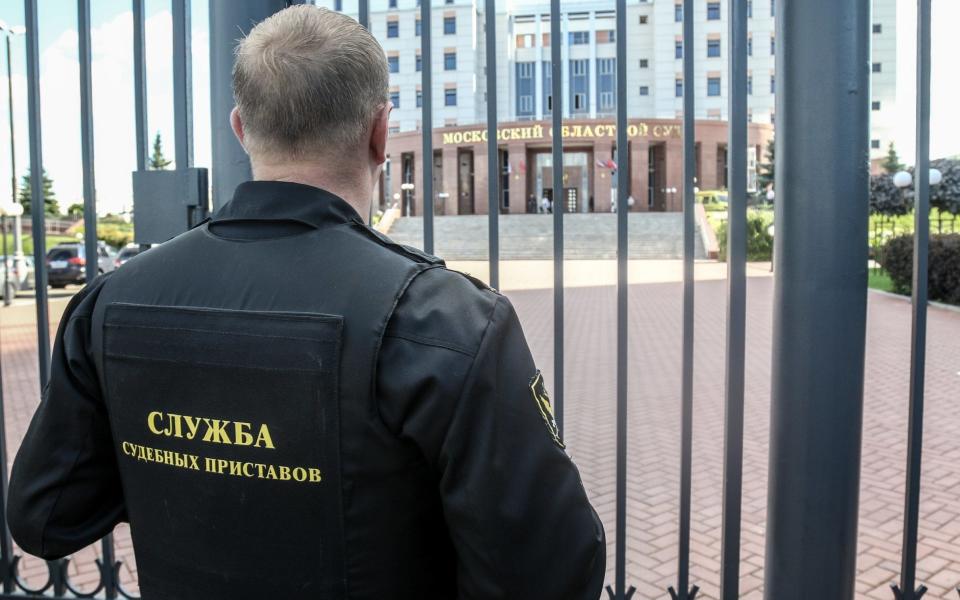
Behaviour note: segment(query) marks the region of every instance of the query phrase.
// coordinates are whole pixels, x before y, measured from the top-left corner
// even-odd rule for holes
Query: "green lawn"
[[[65,235],[47,235],[45,240],[47,250],[59,244],[69,242],[77,242],[78,240],[75,236]],[[23,238],[23,248],[24,254],[29,256],[33,254],[33,237],[26,234]],[[8,234],[8,251],[13,253],[13,236]]]
[[[869,272],[868,286],[873,289],[889,292],[894,292],[892,280],[886,272],[875,269],[870,269]]]

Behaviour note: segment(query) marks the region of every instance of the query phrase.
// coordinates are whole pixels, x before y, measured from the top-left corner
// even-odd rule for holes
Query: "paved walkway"
[[[665,588],[675,582],[678,493],[681,290],[676,262],[639,262],[631,265],[629,347],[628,550],[627,582],[638,587],[637,599],[667,598]],[[896,579],[899,569],[906,430],[910,316],[907,301],[871,292],[869,299],[867,364],[857,598],[892,599],[888,584]],[[615,504],[615,288],[610,284],[610,264],[567,263],[569,289],[566,295],[567,443],[608,531],[608,581],[612,581]],[[960,389],[960,312],[931,308],[929,319],[927,394],[919,579],[931,588],[926,598],[958,598],[952,588],[960,582],[960,418],[956,406]],[[719,582],[722,471],[725,285],[722,265],[698,264],[695,367],[695,418],[691,581],[703,589],[699,598],[716,599]],[[742,598],[762,598],[769,406],[773,282],[764,266],[749,270],[748,299],[742,579]],[[29,306],[0,310],[9,448],[16,448],[37,401],[35,342]],[[549,263],[528,262],[502,265],[503,284],[520,315],[539,366],[552,381],[552,273]],[[96,548],[77,555],[71,568],[81,583],[97,579],[92,567]],[[133,581],[136,576],[126,528],[117,534],[124,581]],[[23,570],[35,582],[44,572],[42,563],[29,558]],[[461,264],[482,276],[484,264]]]

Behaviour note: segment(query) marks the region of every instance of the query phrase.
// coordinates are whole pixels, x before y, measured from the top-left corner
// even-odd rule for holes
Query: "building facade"
[[[682,4],[677,0],[627,0],[627,115],[638,131],[668,130],[677,136],[631,135],[631,193],[634,210],[678,210],[679,202],[668,197],[682,186],[682,156],[678,148],[684,85],[694,85],[696,97],[698,188],[723,188],[726,178],[717,176],[711,161],[725,159],[728,100],[728,33],[727,0],[699,0],[695,6],[695,37],[687,49],[682,38]],[[460,133],[485,129],[486,114],[485,5],[478,0],[432,0],[434,165],[435,189],[437,211],[449,214],[486,211],[486,164],[485,141],[451,141]],[[566,165],[582,170],[576,206],[599,211],[615,202],[616,192],[607,184],[615,161],[611,137],[595,135],[613,123],[616,112],[616,14],[612,0],[563,0],[561,22],[564,121],[570,130],[590,131],[592,135],[565,140],[564,176],[577,177]],[[390,122],[389,160],[380,186],[383,205],[399,200],[412,213],[419,214],[422,167],[419,144],[422,92],[420,0],[370,0],[370,28],[384,47],[390,68],[390,96],[394,106]],[[552,114],[550,4],[544,0],[508,0],[498,3],[497,26],[498,129],[506,133],[531,127],[549,131]],[[776,123],[775,0],[748,0],[748,98],[750,183],[755,181],[756,162],[765,160],[766,144]],[[891,141],[896,97],[896,0],[874,0],[870,157],[881,158]],[[541,183],[550,153],[544,153],[543,137],[520,139],[500,139],[502,211],[524,213],[530,197],[552,197],[553,191]],[[357,16],[358,0],[315,0],[316,4]],[[681,58],[688,49],[696,54],[694,82],[684,82]],[[462,195],[472,187],[471,200],[452,200],[454,188]],[[464,184],[460,172],[471,173],[472,186]]]

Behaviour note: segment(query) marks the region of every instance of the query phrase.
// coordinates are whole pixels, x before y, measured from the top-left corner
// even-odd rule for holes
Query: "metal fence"
[[[854,594],[866,311],[870,0],[776,0],[777,223],[774,345],[765,587],[767,599],[850,599]],[[748,0],[728,0],[729,48],[729,227],[724,469],[720,599],[739,597],[746,304],[747,40]],[[678,384],[681,455],[676,585],[668,590],[673,600],[694,600],[699,588],[689,580],[693,417],[695,137],[694,53],[683,55],[683,232],[682,379]],[[915,244],[908,456],[901,577],[893,592],[897,599],[916,600],[926,591],[916,580],[927,290],[927,235],[919,235]],[[626,577],[627,381],[628,282],[627,277],[628,209],[617,212],[616,510],[614,579],[606,590],[612,600],[626,600],[636,593]],[[120,584],[111,535],[103,539],[97,589],[81,592],[70,583],[66,560],[49,562],[47,583],[32,589],[18,574],[18,562],[6,527],[0,527],[0,597],[132,597]],[[280,0],[211,0],[211,94],[214,123],[225,117],[232,105],[228,69],[237,32],[288,4]],[[172,0],[176,168],[192,167],[190,0]],[[916,230],[928,232],[929,180],[930,0],[918,0]],[[89,0],[78,0],[81,112],[86,256],[96,256]],[[30,160],[34,206],[41,206],[42,168],[37,0],[25,0],[28,54]],[[553,211],[555,415],[562,433],[564,424],[564,350],[563,209]],[[488,169],[490,183],[499,181],[497,154],[496,0],[485,0]],[[37,346],[41,389],[49,376],[49,342],[43,211],[32,214],[36,276]],[[146,169],[146,76],[144,46],[144,0],[132,0],[137,166]],[[617,102],[617,146],[620,164],[628,164],[626,73],[627,57],[626,0],[616,0]],[[229,134],[213,132],[215,203],[250,174]],[[563,74],[560,43],[551,44],[553,190],[562,190],[563,139],[562,130]],[[498,188],[488,188],[490,285],[499,287]],[[431,1],[421,2],[422,89],[432,90]],[[432,157],[432,93],[422,95],[423,153]],[[434,251],[433,202],[424,202],[424,250]],[[684,41],[694,36],[694,0],[682,0]],[[550,37],[560,41],[561,0],[551,0]],[[433,198],[433,161],[423,160],[423,198]],[[619,197],[629,197],[628,168],[617,171]],[[369,0],[359,0],[359,21],[369,27]],[[0,417],[0,464],[7,465],[5,433]],[[7,473],[0,471],[0,511],[6,503]],[[86,265],[88,278],[96,276],[96,262]]]

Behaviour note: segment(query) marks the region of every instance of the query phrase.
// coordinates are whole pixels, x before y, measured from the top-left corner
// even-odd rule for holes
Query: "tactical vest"
[[[94,311],[92,343],[112,429],[134,543],[140,586],[146,599],[233,598],[354,598],[345,555],[364,551],[346,546],[345,530],[360,517],[346,509],[353,496],[391,491],[360,454],[379,457],[387,474],[391,460],[406,461],[377,415],[374,393],[378,348],[388,320],[407,285],[422,271],[443,265],[440,260],[392,244],[354,219],[290,237],[242,242],[216,237],[205,224],[127,263],[104,286]],[[371,590],[388,582],[357,582]]]

